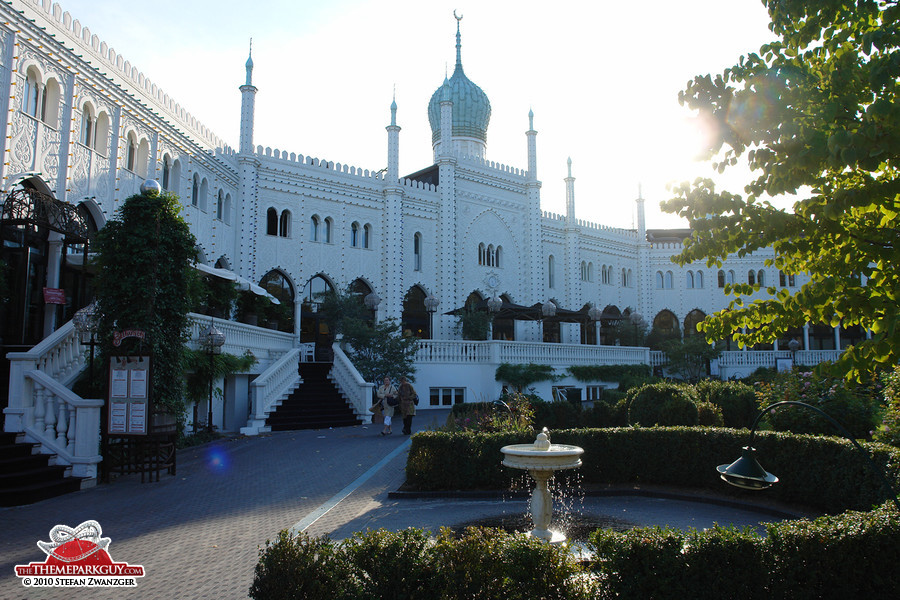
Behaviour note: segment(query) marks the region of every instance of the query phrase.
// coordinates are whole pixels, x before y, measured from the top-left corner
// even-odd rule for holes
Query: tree
[[[490,313],[484,310],[478,310],[467,306],[462,309],[457,316],[457,322],[454,327],[456,332],[461,334],[463,339],[468,340],[487,340],[491,330],[492,316]]]
[[[716,358],[721,354],[721,350],[711,345],[703,333],[696,333],[682,338],[672,339],[662,342],[661,347],[668,360],[666,367],[669,372],[679,375],[683,379],[692,382],[696,382],[706,374],[709,361]]]
[[[873,332],[873,337],[846,350],[837,365],[849,378],[896,364],[900,358],[900,333],[897,329],[897,303],[900,296],[900,176],[900,83],[900,8],[896,0],[824,0],[809,2],[767,0],[772,30],[781,40],[763,46],[715,78],[696,76],[678,98],[713,127],[707,156],[720,173],[744,159],[752,174],[742,196],[718,190],[708,178],[674,187],[675,197],[662,206],[688,220],[693,232],[675,261],[682,265],[702,259],[711,267],[732,255],[742,257],[770,247],[775,256],[765,262],[788,275],[803,274],[809,278],[799,289],[766,287],[764,297],[747,301],[743,298],[760,290],[760,284],[726,285],[726,292],[735,296],[727,309],[709,317],[702,327],[715,340],[731,336],[742,346],[771,341],[789,328],[811,323],[849,326],[858,325]],[[792,210],[780,210],[767,199],[787,194],[797,196]]]
[[[415,369],[414,362],[417,349],[417,338],[401,336],[401,325],[391,318],[374,324],[357,318],[348,317],[342,321],[343,340],[348,356],[363,378],[369,382],[379,382],[386,376],[397,379],[403,375],[413,382]]]
[[[176,415],[180,425],[184,415],[183,385],[184,363],[184,347],[189,331],[187,314],[193,303],[189,290],[198,288],[192,281],[197,276],[191,264],[196,254],[196,241],[187,224],[180,216],[180,205],[175,195],[151,192],[132,196],[125,201],[115,215],[97,234],[95,244],[98,273],[94,283],[100,318],[98,329],[102,356],[107,358],[115,354],[147,354],[152,358],[151,400],[156,409]],[[127,337],[118,349],[113,346],[113,332],[128,329],[137,329],[145,332],[147,339],[139,341]]]

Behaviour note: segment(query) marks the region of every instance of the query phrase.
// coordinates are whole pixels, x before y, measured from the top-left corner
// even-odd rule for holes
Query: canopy
[[[274,304],[280,304],[280,301],[260,286],[253,283],[249,280],[240,276],[233,272],[225,269],[211,267],[207,265],[199,263],[194,263],[194,267],[201,272],[230,281],[234,281],[241,290],[248,290],[260,296],[265,296]]]
[[[499,310],[494,315],[495,319],[504,319],[536,321],[580,323],[592,323],[587,308],[577,311],[556,307],[556,314],[552,317],[544,317],[542,311],[542,303],[536,303],[530,306],[525,306],[503,301]],[[482,300],[472,305],[460,307],[445,313],[446,315],[459,316],[465,309],[480,311],[489,311],[487,300]],[[624,318],[623,315],[603,312],[599,321],[606,322],[618,321]]]

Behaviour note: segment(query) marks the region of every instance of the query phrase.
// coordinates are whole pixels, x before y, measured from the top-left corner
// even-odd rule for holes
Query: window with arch
[[[494,264],[495,250],[493,245],[489,243],[487,250],[487,266],[495,266]]]
[[[110,123],[108,114],[104,111],[98,112],[94,136],[94,144],[93,148],[100,154],[105,156],[108,152],[108,146]]]
[[[748,272],[748,276],[747,281],[749,285],[755,285],[756,283],[756,273],[753,269]]]
[[[729,270],[726,275],[726,283],[729,284],[733,285],[735,282],[735,273],[733,270]]]
[[[310,240],[315,242],[319,240],[319,224],[320,226],[319,216],[313,215],[310,219]]]
[[[329,217],[324,220],[324,243],[332,243],[332,235],[333,223],[332,219]]]
[[[478,248],[478,265],[486,265],[487,263],[486,251],[486,247],[484,243],[479,243]]]
[[[686,274],[686,289],[694,289],[695,283],[694,272],[689,270]]]
[[[698,309],[694,309],[687,314],[684,321],[684,336],[687,337],[699,333],[698,325],[706,318],[706,314],[702,311]]]
[[[662,271],[657,271],[655,277],[655,289],[664,289],[664,277]]]
[[[372,226],[369,224],[365,224],[363,228],[363,248],[368,249],[371,247],[371,238]]]
[[[277,235],[278,231],[278,215],[276,209],[272,207],[268,207],[266,214],[266,234],[273,236]]]
[[[283,210],[280,216],[279,221],[278,236],[286,238],[290,237],[291,213],[287,210]]]
[[[724,288],[726,283],[726,279],[724,270],[719,270],[717,274],[717,280],[718,288]]]
[[[606,265],[602,265],[600,269],[601,271],[601,283],[604,284],[609,284],[609,276],[606,267]]]
[[[633,277],[632,270],[628,268],[627,272],[623,268],[623,287],[633,287]]]
[[[126,137],[125,162],[124,168],[135,173],[138,149],[138,141],[135,133],[133,131],[128,133]]]
[[[200,186],[199,175],[195,173],[192,180],[191,205],[197,207],[199,204],[199,196]]]
[[[58,128],[58,119],[60,95],[60,87],[58,82],[54,78],[49,78],[44,86],[41,102],[40,115],[40,119],[48,125],[54,128]]]
[[[422,234],[417,232],[414,236],[413,244],[414,256],[414,271],[422,271]]]
[[[494,266],[499,268],[502,267],[501,261],[502,251],[502,247],[498,245],[495,250],[494,259]]]
[[[586,261],[582,261],[581,264],[581,280],[583,281],[587,281],[587,265]]]
[[[359,238],[360,228],[358,222],[354,222],[351,224],[351,228],[350,243],[351,247],[359,247]]]
[[[701,271],[697,271],[695,277],[695,287],[700,289],[704,288],[704,279],[703,272]]]
[[[31,66],[27,69],[23,91],[23,98],[22,111],[35,118],[39,118],[38,109],[41,103],[41,79],[38,71],[36,67]]]
[[[89,148],[94,148],[96,141],[96,118],[92,106],[87,102],[83,104],[81,119],[81,130],[79,140],[83,145]]]
[[[554,258],[551,254],[548,258],[548,287],[552,289],[555,287],[555,263]]]
[[[762,269],[757,272],[757,281],[759,285],[764,286],[765,284],[765,273]]]
[[[224,214],[223,220],[226,224],[230,225],[232,221],[232,199],[230,193],[225,195]]]
[[[220,189],[217,194],[216,211],[216,218],[221,221],[225,220],[224,219],[224,192]]]
[[[587,272],[588,277],[587,281],[589,282],[593,282],[594,273],[593,264],[592,262],[588,262],[588,274]],[[499,253],[499,248],[498,251]]]
[[[162,161],[161,186],[164,190],[169,190],[171,171],[171,159],[169,155],[165,154]]]
[[[204,213],[207,209],[208,187],[208,181],[206,178],[202,178],[200,182],[199,199],[199,207]]]

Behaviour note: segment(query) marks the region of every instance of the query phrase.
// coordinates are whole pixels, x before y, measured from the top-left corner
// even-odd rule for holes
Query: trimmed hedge
[[[552,442],[578,445],[584,448],[583,465],[577,472],[582,482],[590,485],[644,483],[714,490],[718,493],[745,496],[749,493],[729,486],[720,480],[715,466],[737,460],[741,447],[748,443],[746,430],[705,427],[629,427],[624,428],[563,430],[551,432]],[[866,510],[887,498],[879,478],[849,441],[839,438],[772,432],[757,432],[754,441],[761,464],[781,479],[777,485],[757,493],[763,497],[833,513],[849,510]],[[508,489],[520,472],[502,466],[500,449],[503,445],[534,442],[521,434],[509,433],[478,434],[423,432],[413,436],[407,464],[407,484],[415,489],[436,490]],[[876,463],[885,469],[895,488],[900,487],[900,449],[870,442],[864,445]]]

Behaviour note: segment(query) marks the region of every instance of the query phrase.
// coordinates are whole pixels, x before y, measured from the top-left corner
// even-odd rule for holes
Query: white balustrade
[[[415,362],[426,363],[475,364],[524,363],[553,364],[557,365],[632,364],[649,363],[649,349],[640,347],[605,346],[506,341],[493,341],[420,340]]]
[[[371,418],[368,409],[371,401],[374,384],[366,382],[341,348],[336,342],[333,346],[333,365],[329,377],[348,400],[358,416],[362,417],[364,423],[371,423]]]
[[[287,397],[290,393],[298,387],[301,381],[298,371],[300,356],[300,350],[294,347],[266,370],[250,384],[251,408],[251,414],[246,427],[241,427],[241,433],[248,435],[254,435],[268,431],[265,421],[273,406],[280,400]]]
[[[188,316],[190,320],[189,343],[192,347],[197,347],[200,332],[208,328],[212,320],[217,329],[225,334],[225,343],[221,350],[230,354],[241,355],[249,350],[260,362],[260,369],[264,370],[269,362],[277,360],[287,352],[295,347],[296,335],[219,318],[212,319],[208,316],[190,312]]]

